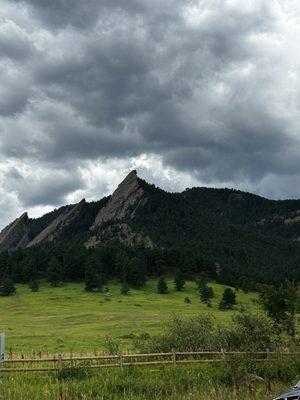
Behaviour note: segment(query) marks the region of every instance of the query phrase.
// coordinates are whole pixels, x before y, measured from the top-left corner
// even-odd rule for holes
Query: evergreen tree
[[[32,279],[28,282],[30,283],[28,284],[30,289],[31,289],[32,292],[38,292],[39,290],[39,284],[37,280],[36,279]]]
[[[300,311],[300,285],[298,284],[296,291],[296,309],[299,314]]]
[[[206,274],[207,273],[202,271],[199,275],[196,281],[196,283],[198,287],[199,291],[201,287],[207,285],[208,281],[208,275]]]
[[[101,268],[101,261],[98,255],[94,253],[93,253],[88,256],[88,257],[86,261],[85,268],[85,290],[91,292],[97,290],[102,290],[103,285],[105,282],[105,278],[103,272]]]
[[[129,284],[135,287],[139,288],[144,286],[146,282],[146,262],[145,258],[141,255],[139,254],[138,256],[134,257],[128,258],[125,260],[125,264],[123,272],[123,279],[125,279],[128,283]]]
[[[16,288],[15,288],[13,280],[9,277],[7,276],[3,278],[0,284],[0,295],[3,296],[7,296],[12,295],[16,293]]]
[[[158,252],[156,256],[156,260],[155,264],[156,270],[156,274],[159,275],[163,274],[167,272],[167,268],[165,256],[162,251],[158,251]]]
[[[163,277],[160,277],[158,281],[157,288],[157,293],[162,294],[167,294],[168,292],[168,287],[166,281]]]
[[[58,258],[53,257],[50,261],[48,266],[47,273],[47,280],[50,282],[51,286],[55,287],[59,285],[62,279],[61,265],[60,264],[57,259]]]
[[[85,291],[90,292],[97,290],[99,286],[98,283],[98,277],[94,269],[89,267],[86,268],[85,277]]]
[[[222,299],[219,305],[219,309],[224,310],[228,310],[233,308],[233,306],[237,304],[236,299],[236,295],[231,288],[226,288],[224,291]]]
[[[204,285],[199,288],[200,295],[201,301],[204,303],[209,303],[210,301],[214,296],[213,288],[208,286],[209,285]]]
[[[184,275],[180,272],[178,272],[175,276],[174,283],[175,289],[178,291],[182,291],[184,289],[185,283]]]
[[[123,282],[121,288],[120,293],[123,295],[128,295],[130,291],[130,288],[127,282],[125,282],[127,281]]]
[[[31,280],[36,279],[37,275],[37,267],[34,258],[30,255],[28,255],[28,256],[24,258],[22,263],[23,267],[23,279],[25,282],[29,282]]]
[[[289,335],[294,336],[295,332],[295,325],[297,302],[297,287],[287,281],[287,284],[283,286],[276,288],[272,286],[264,285],[258,285],[257,288],[259,292],[259,298],[258,302],[270,318],[272,318],[276,324],[280,331],[286,331]]]
[[[7,277],[9,274],[9,276],[11,275],[10,272],[8,256],[8,254],[7,252],[4,252],[0,253],[0,278],[3,279]]]

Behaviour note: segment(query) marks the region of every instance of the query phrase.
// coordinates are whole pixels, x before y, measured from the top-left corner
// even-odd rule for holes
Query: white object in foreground
[[[4,358],[5,346],[5,335],[4,333],[0,333],[0,362],[4,362]]]

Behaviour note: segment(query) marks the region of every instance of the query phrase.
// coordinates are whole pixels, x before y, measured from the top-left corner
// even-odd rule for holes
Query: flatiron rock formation
[[[126,217],[132,206],[138,205],[138,204],[144,192],[139,182],[137,175],[137,171],[133,169],[127,176],[119,185],[112,195],[106,206],[101,209],[98,214],[95,220],[93,227],[98,227],[104,222],[115,220],[120,220]]]
[[[5,251],[22,247],[26,246],[29,240],[28,235],[29,230],[28,225],[28,215],[26,211],[24,214],[23,214],[5,228],[4,228],[0,234],[0,251]]]
[[[68,208],[53,221],[34,238],[26,247],[31,247],[39,244],[44,241],[50,241],[54,239],[65,227],[69,225],[72,220],[76,217],[81,210],[85,203],[85,198],[79,202],[79,203]]]

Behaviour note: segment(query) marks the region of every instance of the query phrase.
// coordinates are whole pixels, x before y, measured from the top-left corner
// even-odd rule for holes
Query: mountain
[[[253,194],[231,189],[193,188],[187,189],[181,193],[170,193],[154,186],[139,178],[136,171],[132,171],[120,184],[112,195],[96,202],[88,203],[83,200],[77,204],[64,206],[37,219],[30,219],[25,213],[2,231],[0,235],[0,251],[23,249],[37,249],[48,243],[62,247],[75,243],[88,249],[124,246],[128,248],[143,248],[149,251],[176,251],[182,263],[186,264],[190,263],[189,269],[198,269],[191,264],[201,263],[214,265],[225,281],[251,276],[255,281],[268,281],[273,274],[278,280],[286,278],[300,280],[300,200],[285,200],[281,201],[269,200]]]
[[[10,224],[5,228],[4,228],[0,234],[0,251],[5,251],[11,249],[15,249],[26,246],[29,240],[29,234],[28,236],[29,231],[28,224],[28,214],[24,213],[18,218]]]

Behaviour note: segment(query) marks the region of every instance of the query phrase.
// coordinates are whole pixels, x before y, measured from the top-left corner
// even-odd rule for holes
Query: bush
[[[144,340],[140,339],[135,342],[135,345],[138,350],[142,352],[167,352],[173,349],[177,351],[188,351],[215,350],[216,348],[220,349],[218,342],[218,338],[215,332],[214,322],[212,316],[208,315],[200,316],[189,318],[183,318],[175,314],[166,324],[162,335],[152,337]]]
[[[165,325],[162,334],[146,338],[138,338],[135,343],[137,350],[143,352],[168,352],[174,349],[177,351],[219,351],[222,349],[229,351],[275,351],[282,347],[285,348],[292,345],[291,341],[286,343],[284,336],[276,334],[274,323],[270,318],[263,314],[242,313],[233,317],[231,324],[227,326],[221,325],[217,325],[211,315],[203,315],[195,317],[186,318],[176,315],[169,321]]]
[[[107,336],[105,337],[104,346],[105,350],[108,355],[116,355],[121,353],[121,342],[118,340],[109,336]]]
[[[222,339],[222,347],[229,350],[258,351],[276,350],[284,340],[282,335],[277,335],[275,325],[272,319],[261,313],[240,313],[232,318],[232,324],[227,327],[218,328],[220,336]]]
[[[89,374],[89,373],[88,369],[83,366],[63,366],[58,372],[58,379],[61,380],[75,380],[73,379],[81,380],[86,378]]]
[[[0,284],[0,295],[3,296],[8,296],[12,295],[16,293],[16,289],[14,285],[14,283],[12,279],[8,277],[4,277]]]

